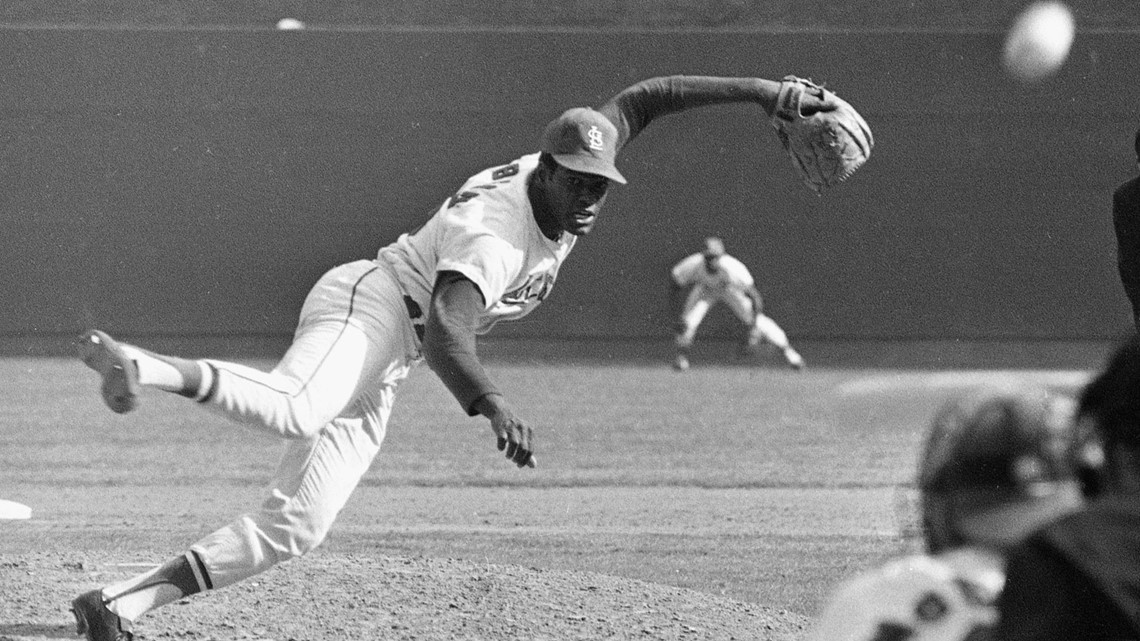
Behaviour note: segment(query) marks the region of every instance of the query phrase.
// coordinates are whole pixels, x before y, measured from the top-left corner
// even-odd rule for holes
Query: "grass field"
[[[400,392],[384,448],[322,548],[312,556],[417,557],[610,575],[690,589],[811,617],[834,582],[899,553],[917,550],[913,482],[917,451],[933,410],[949,396],[973,384],[1011,378],[1035,381],[1063,390],[1074,390],[1089,374],[1084,368],[948,369],[813,367],[797,374],[773,362],[757,366],[701,361],[683,375],[658,362],[553,362],[506,359],[491,362],[492,375],[537,428],[538,470],[519,471],[502,459],[483,420],[466,417],[426,366],[415,371]],[[74,556],[77,564],[92,555],[136,564],[156,563],[259,503],[263,485],[275,465],[279,444],[170,395],[148,394],[140,411],[124,417],[109,413],[98,398],[94,374],[68,358],[11,358],[0,361],[0,495],[33,507],[32,520],[0,522],[0,587],[18,579],[2,558],[45,552]],[[0,639],[7,622],[0,602]]]

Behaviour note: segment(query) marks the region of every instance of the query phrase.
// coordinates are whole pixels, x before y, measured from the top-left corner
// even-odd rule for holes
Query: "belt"
[[[408,315],[413,325],[417,337],[421,343],[424,339],[425,331],[425,318],[421,308],[410,296],[404,294],[403,298],[407,309]]]

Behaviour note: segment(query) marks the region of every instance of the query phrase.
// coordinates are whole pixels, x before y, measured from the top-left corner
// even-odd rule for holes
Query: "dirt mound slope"
[[[479,639],[587,639],[781,640],[802,638],[806,623],[804,616],[690,590],[600,574],[567,572],[507,565],[480,564],[451,559],[323,554],[318,551],[305,559],[289,562],[243,583],[171,604],[142,618],[136,626],[137,639],[260,640],[404,639],[425,641]],[[0,641],[19,641],[68,638],[75,632],[66,606],[76,593],[143,571],[148,565],[112,556],[79,560],[56,554],[23,554],[0,557],[0,603],[5,611],[0,620]]]

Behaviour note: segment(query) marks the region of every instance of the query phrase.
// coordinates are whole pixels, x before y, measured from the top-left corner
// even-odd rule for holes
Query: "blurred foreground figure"
[[[998,638],[1012,640],[1107,640],[1140,639],[1140,339],[1133,338],[1118,348],[1103,371],[1084,388],[1077,406],[1078,453],[1088,504],[1083,509],[1044,527],[1015,548],[1009,558],[1007,589],[1000,600],[1001,622]]]
[[[1140,174],[1119,185],[1113,192],[1113,207],[1112,211],[1114,230],[1117,243],[1117,267],[1122,286],[1131,306],[1135,329],[1140,332]],[[1137,167],[1140,168],[1140,129],[1135,133],[1134,144]]]
[[[814,641],[866,641],[899,640],[978,641],[992,638],[997,619],[997,599],[1003,588],[1005,556],[1012,545],[1039,526],[1080,507],[1082,500],[1076,467],[1072,456],[1073,430],[1071,402],[1035,388],[983,388],[949,401],[935,416],[919,466],[922,521],[928,554],[900,558],[845,582],[834,592],[808,638]]]

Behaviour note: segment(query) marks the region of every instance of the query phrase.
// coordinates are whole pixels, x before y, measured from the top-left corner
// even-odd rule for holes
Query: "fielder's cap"
[[[599,112],[587,107],[569,109],[547,125],[542,137],[541,151],[551,154],[560,165],[575,171],[603,176],[617,183],[626,184],[626,180],[615,166],[618,140],[618,131],[612,122]]]
[[[706,256],[715,257],[723,256],[726,252],[723,242],[719,237],[709,237],[705,239],[705,246],[702,253]]]
[[[945,404],[935,416],[920,465],[919,484],[926,502],[942,501],[960,534],[970,540],[1000,545],[1015,542],[1037,527],[1080,506],[1082,501],[1074,458],[1074,402],[1039,388],[993,386],[976,389]]]

